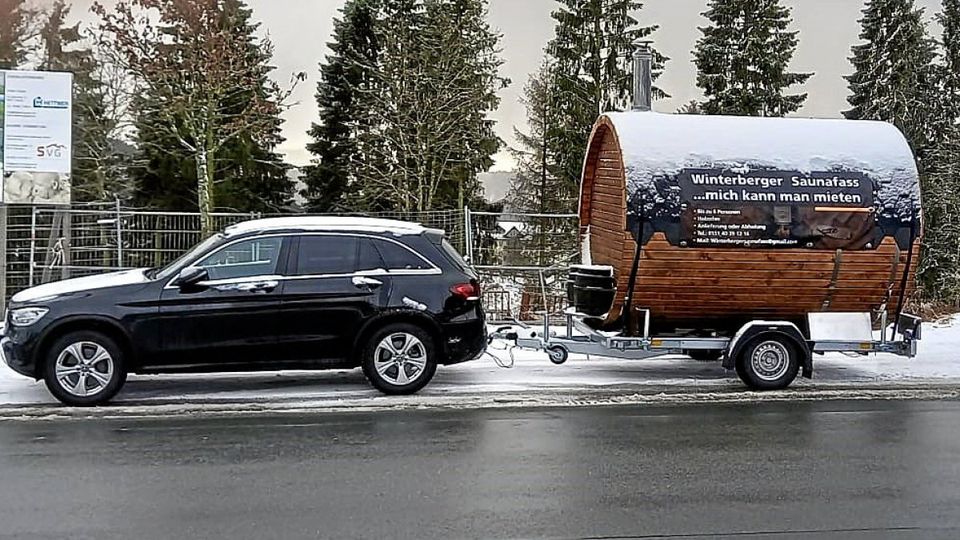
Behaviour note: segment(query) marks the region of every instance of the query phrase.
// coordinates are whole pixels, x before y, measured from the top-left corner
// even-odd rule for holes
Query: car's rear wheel
[[[109,337],[99,332],[87,331],[80,331],[67,334],[55,340],[46,353],[44,377],[46,385],[51,394],[64,404],[75,406],[92,406],[106,403],[119,391],[125,382],[126,374],[121,348]]]
[[[415,325],[404,323],[388,325],[375,332],[365,344],[362,353],[362,366],[364,373],[372,385],[385,394],[395,395],[414,394],[428,384],[433,377],[437,368],[435,343],[429,333]]]

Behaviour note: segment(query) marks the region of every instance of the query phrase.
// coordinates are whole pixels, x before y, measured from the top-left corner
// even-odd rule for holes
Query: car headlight
[[[49,309],[44,307],[26,307],[12,310],[10,313],[10,322],[13,326],[24,327],[32,325],[48,313]]]

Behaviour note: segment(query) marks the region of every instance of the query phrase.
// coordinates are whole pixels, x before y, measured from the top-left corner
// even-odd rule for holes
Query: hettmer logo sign
[[[47,99],[40,97],[35,97],[33,100],[33,108],[60,109],[66,109],[70,106],[69,102],[65,100]]]

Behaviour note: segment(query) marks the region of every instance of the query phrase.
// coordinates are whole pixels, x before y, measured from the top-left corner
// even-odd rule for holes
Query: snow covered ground
[[[418,396],[406,398],[386,397],[369,388],[359,370],[318,372],[286,372],[243,374],[132,376],[115,401],[120,407],[135,408],[148,414],[150,409],[192,406],[229,410],[263,408],[265,404],[277,404],[289,408],[328,408],[417,406],[453,406],[460,404],[549,402],[550,397],[565,396],[570,399],[602,395],[609,400],[618,396],[715,394],[758,396],[745,392],[735,374],[723,370],[718,363],[702,363],[679,356],[637,361],[574,357],[562,367],[551,364],[543,353],[516,350],[514,368],[502,369],[489,357],[463,365],[441,368],[433,382]],[[847,394],[888,389],[952,388],[960,393],[960,315],[945,324],[927,324],[917,359],[908,359],[887,355],[852,357],[836,354],[815,358],[815,380],[798,379],[792,390],[779,399],[809,395],[837,395],[830,392],[842,391]],[[17,375],[0,362],[0,409],[46,409],[55,402],[42,384]],[[506,361],[508,355],[502,351],[491,351]]]

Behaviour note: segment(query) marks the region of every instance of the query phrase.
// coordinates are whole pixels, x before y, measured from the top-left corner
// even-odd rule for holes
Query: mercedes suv
[[[477,276],[439,231],[403,222],[354,218],[295,218],[262,219],[235,225],[211,237],[164,268],[132,270],[41,285],[16,294],[7,309],[2,347],[6,362],[16,372],[45,382],[50,392],[63,403],[80,406],[101,404],[111,399],[123,386],[128,373],[208,372],[361,367],[372,386],[387,394],[414,394],[430,381],[437,367],[478,358],[486,346],[486,334]]]

